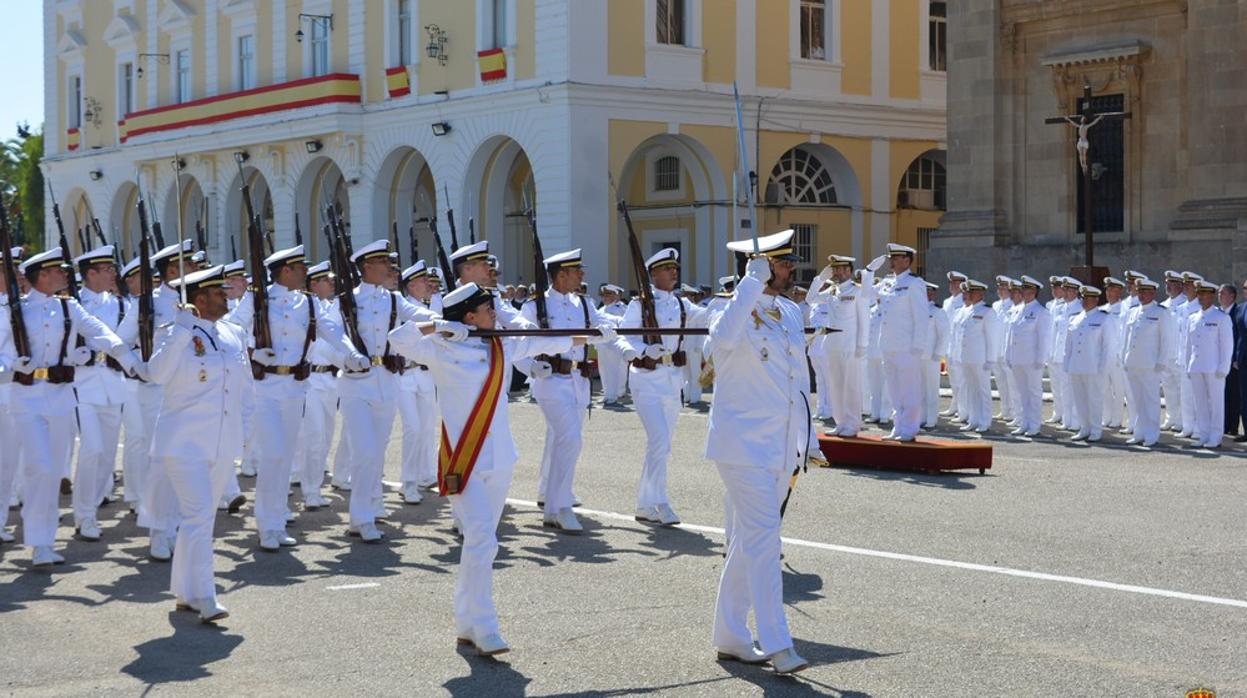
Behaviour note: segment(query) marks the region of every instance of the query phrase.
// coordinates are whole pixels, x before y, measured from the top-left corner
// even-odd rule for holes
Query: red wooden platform
[[[852,438],[824,435],[819,437],[822,451],[832,467],[858,467],[925,472],[976,469],[981,474],[992,467],[992,444],[983,442],[941,439],[920,435],[912,442],[887,441],[876,435],[862,435]]]

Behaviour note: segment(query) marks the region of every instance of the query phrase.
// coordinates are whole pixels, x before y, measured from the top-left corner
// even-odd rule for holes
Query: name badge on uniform
[[[201,368],[198,375],[198,381],[201,383],[207,383],[207,373],[205,369]]]
[[[981,315],[974,315],[973,314],[972,319],[979,320],[984,319],[985,316]]]
[[[855,296],[843,296],[842,295],[841,300],[845,302],[850,302],[855,300]]]

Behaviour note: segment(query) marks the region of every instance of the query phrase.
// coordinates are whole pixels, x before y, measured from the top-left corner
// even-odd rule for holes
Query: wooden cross
[[[1075,143],[1083,179],[1083,209],[1082,213],[1086,235],[1085,257],[1086,266],[1089,270],[1094,267],[1093,260],[1094,251],[1092,217],[1092,198],[1091,189],[1092,175],[1088,160],[1090,145],[1088,136],[1089,130],[1104,120],[1131,118],[1131,112],[1097,112],[1091,107],[1092,90],[1089,84],[1083,83],[1083,104],[1081,112],[1071,115],[1046,118],[1045,124],[1068,124],[1076,128],[1077,138]]]

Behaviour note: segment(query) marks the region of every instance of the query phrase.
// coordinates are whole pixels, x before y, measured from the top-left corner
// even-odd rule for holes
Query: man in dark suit
[[[1231,317],[1234,334],[1234,350],[1230,373],[1227,375],[1226,394],[1225,433],[1235,436],[1235,442],[1247,442],[1247,282],[1243,282],[1243,302],[1234,302],[1239,299],[1235,287],[1228,283],[1221,287],[1219,294],[1220,305]],[[1244,426],[1243,433],[1239,433],[1240,420]]]

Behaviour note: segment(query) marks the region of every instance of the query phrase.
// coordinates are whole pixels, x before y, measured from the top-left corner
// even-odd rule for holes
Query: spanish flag
[[[506,78],[507,74],[506,57],[503,49],[497,48],[478,52],[478,60],[482,83]]]
[[[408,71],[405,65],[385,70],[388,93],[391,98],[400,97],[410,94],[410,83]]]

